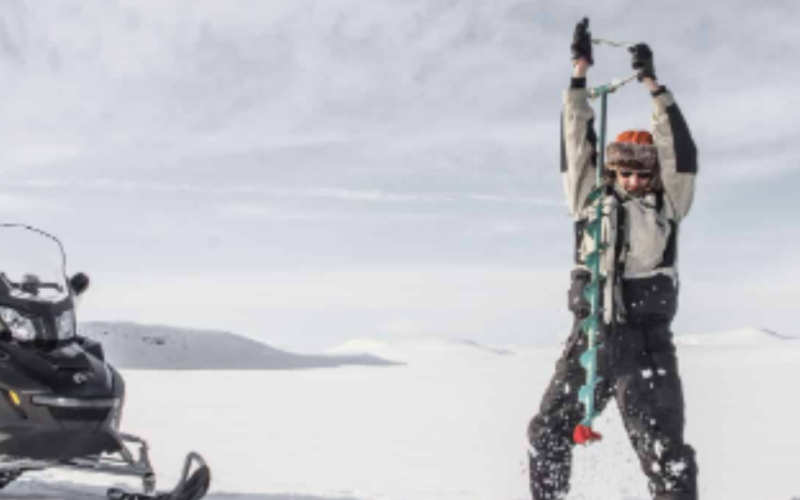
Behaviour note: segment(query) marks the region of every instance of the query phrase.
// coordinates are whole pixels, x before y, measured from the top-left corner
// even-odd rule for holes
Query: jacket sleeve
[[[588,101],[588,91],[584,88],[576,88],[574,85],[564,93],[564,106],[561,123],[561,170],[568,205],[571,214],[576,217],[583,206],[585,201],[595,184],[596,178],[597,146],[597,139],[594,129],[594,112]]]
[[[652,127],[655,144],[657,145],[662,182],[666,198],[671,204],[678,222],[687,215],[692,205],[694,196],[696,175],[698,171],[696,147],[691,135],[687,124],[671,93],[662,88],[663,90],[654,97],[654,108],[652,118]]]

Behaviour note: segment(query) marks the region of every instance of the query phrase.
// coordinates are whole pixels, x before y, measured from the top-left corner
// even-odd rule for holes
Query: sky
[[[698,144],[700,171],[694,209],[680,231],[681,302],[675,333],[711,332],[753,326],[800,336],[793,313],[800,301],[796,188],[800,179],[800,145],[796,140],[799,34],[791,21],[800,17],[796,1],[714,2],[631,3],[613,0],[586,4],[526,0],[416,1],[362,0],[187,1],[78,0],[50,4],[16,1],[0,3],[0,221],[27,222],[59,235],[68,249],[70,271],[86,271],[94,281],[80,311],[84,320],[125,320],[234,331],[279,347],[310,351],[324,350],[354,338],[442,337],[516,346],[553,344],[568,330],[571,318],[565,308],[573,240],[558,169],[558,115],[570,73],[569,44],[575,22],[589,15],[594,37],[650,43],[660,81],[674,92]],[[649,126],[650,97],[638,82],[611,96],[608,133]],[[631,74],[626,51],[598,46],[589,84]]]

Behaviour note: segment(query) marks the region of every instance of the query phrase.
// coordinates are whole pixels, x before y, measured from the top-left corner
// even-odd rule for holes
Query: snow
[[[485,346],[471,340],[455,341],[436,338],[415,338],[406,340],[384,341],[372,339],[357,339],[349,341],[328,351],[332,354],[367,355],[399,362],[422,362],[429,361],[438,362],[445,358],[461,361],[489,358],[515,354],[513,349]]]
[[[552,373],[560,349],[528,350],[502,355],[475,344],[430,339],[399,342],[353,342],[337,350],[390,354],[404,364],[386,367],[357,366],[309,370],[184,371],[124,370],[129,394],[122,428],[149,440],[161,488],[168,488],[177,480],[184,453],[195,449],[207,458],[214,472],[210,500],[494,500],[527,498],[525,429]],[[746,348],[741,348],[742,332],[728,332],[705,337],[714,342],[696,345],[691,338],[678,340],[687,404],[687,440],[697,449],[700,471],[700,497],[704,500],[789,500],[799,495],[800,435],[790,431],[798,408],[793,385],[800,377],[800,341],[780,339],[764,331],[748,330]],[[616,407],[611,404],[596,424],[604,440],[576,451],[572,500],[644,500],[649,498],[642,472],[625,436]],[[8,498],[41,498],[84,499],[103,490],[74,484],[87,476],[52,470],[46,473],[31,473],[7,489]],[[43,482],[56,480],[56,491]]]
[[[689,346],[712,346],[727,347],[742,346],[763,345],[783,345],[779,342],[786,340],[797,340],[792,337],[786,336],[780,334],[769,330],[756,328],[745,328],[737,330],[718,333],[687,335],[680,336],[676,338],[677,343]]]

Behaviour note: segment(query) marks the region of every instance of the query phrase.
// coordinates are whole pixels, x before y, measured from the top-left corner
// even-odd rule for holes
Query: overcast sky
[[[650,43],[659,79],[675,93],[698,143],[701,170],[695,205],[681,232],[682,297],[676,332],[695,333],[756,326],[798,336],[800,213],[796,199],[800,183],[798,128],[800,37],[795,26],[800,12],[797,1],[659,2],[601,1],[577,7],[556,1],[512,0],[274,0],[270,1],[66,0],[59,3],[3,1],[0,8],[0,220],[33,223],[61,236],[68,248],[71,271],[86,270],[95,280],[82,308],[83,319],[129,320],[232,330],[281,347],[319,351],[355,337],[436,336],[494,344],[533,345],[554,343],[569,327],[566,299],[573,241],[558,168],[560,94],[570,79],[569,45],[574,23],[588,14],[595,37]],[[641,84],[631,84],[610,99],[609,133],[649,126],[650,98]],[[589,83],[599,84],[631,72],[625,50],[599,47]]]

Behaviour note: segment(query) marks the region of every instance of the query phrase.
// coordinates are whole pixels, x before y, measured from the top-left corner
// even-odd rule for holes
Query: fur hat
[[[654,144],[652,135],[648,132],[644,131],[626,131],[618,135],[615,141],[610,143],[607,147],[607,156],[606,161],[608,168],[614,170],[618,167],[624,167],[634,169],[639,169],[650,170],[657,174],[658,168],[658,160],[657,149]]]

